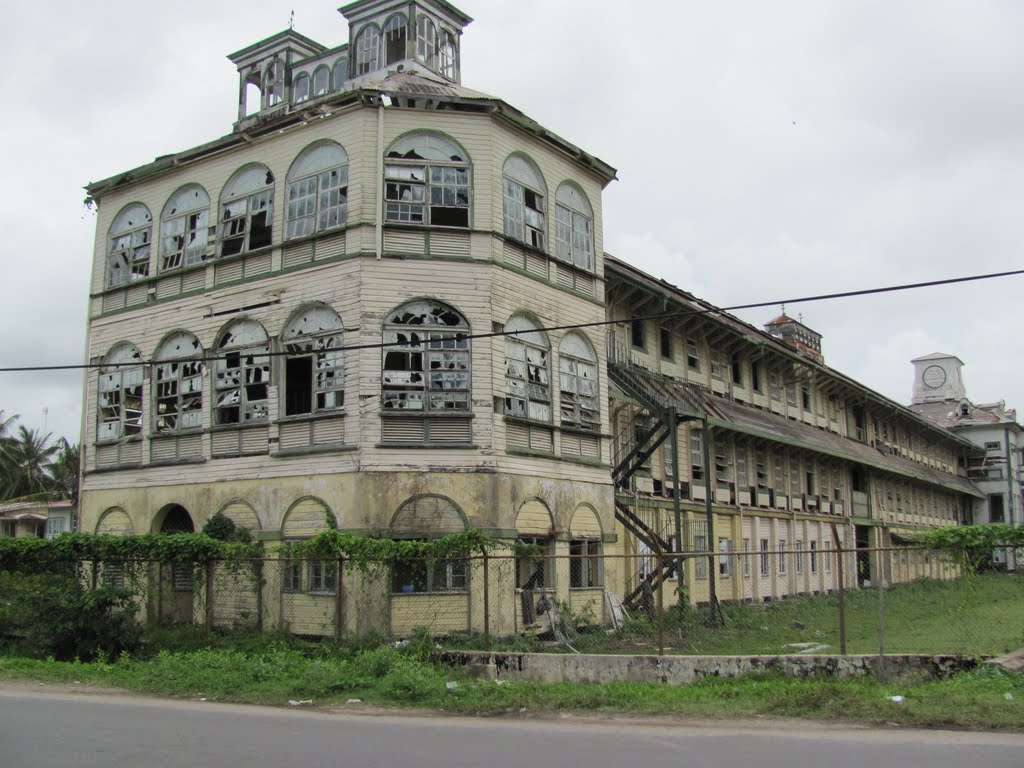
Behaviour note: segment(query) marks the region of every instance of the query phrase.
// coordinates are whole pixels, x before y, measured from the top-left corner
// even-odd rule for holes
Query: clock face
[[[932,389],[936,389],[942,386],[946,381],[946,373],[944,369],[937,365],[930,365],[923,371],[922,378],[924,385]]]

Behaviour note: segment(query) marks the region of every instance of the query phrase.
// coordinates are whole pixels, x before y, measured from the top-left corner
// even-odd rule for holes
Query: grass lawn
[[[921,581],[887,588],[884,597],[885,653],[998,655],[1024,647],[1024,576],[990,573],[954,581]],[[708,627],[706,607],[695,608],[680,621],[675,611],[666,608],[665,653],[701,655],[767,655],[799,652],[789,644],[809,643],[829,646],[822,653],[840,652],[838,596],[833,594],[792,598],[757,604],[723,603],[724,627]],[[846,592],[847,653],[874,654],[879,652],[879,590],[865,589]],[[657,653],[657,639],[655,622],[633,619],[619,635],[608,635],[601,631],[572,638],[572,647],[584,653]],[[508,641],[496,640],[494,650],[533,650],[521,637]],[[480,648],[481,640],[477,637],[456,640],[460,647]]]

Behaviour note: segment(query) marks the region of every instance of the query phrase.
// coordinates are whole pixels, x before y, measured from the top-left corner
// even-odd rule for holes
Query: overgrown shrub
[[[133,652],[139,647],[143,629],[136,619],[136,607],[128,590],[107,586],[87,591],[75,574],[57,573],[28,575],[0,572],[0,635],[6,636],[24,652],[30,655],[68,661],[76,659],[91,661],[101,657],[116,658],[124,652]]]

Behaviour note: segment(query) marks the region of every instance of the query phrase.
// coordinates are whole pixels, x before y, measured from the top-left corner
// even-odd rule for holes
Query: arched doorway
[[[186,563],[160,563],[157,567],[155,603],[150,605],[157,621],[163,623],[192,623],[194,619],[194,612],[196,581],[194,577],[195,564]],[[170,504],[161,509],[154,518],[152,529],[156,534],[167,535],[195,532],[195,525],[191,515],[185,507],[179,504]]]

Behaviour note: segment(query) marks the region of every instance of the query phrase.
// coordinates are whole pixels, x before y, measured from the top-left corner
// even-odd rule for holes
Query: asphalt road
[[[658,723],[653,725],[615,719],[553,717],[535,720],[352,714],[304,709],[281,709],[6,686],[0,688],[0,764],[5,768],[146,768],[214,766],[324,768],[471,767],[603,768],[607,767],[742,768],[965,768],[1023,768],[1024,735],[821,726],[787,721],[780,723]]]

